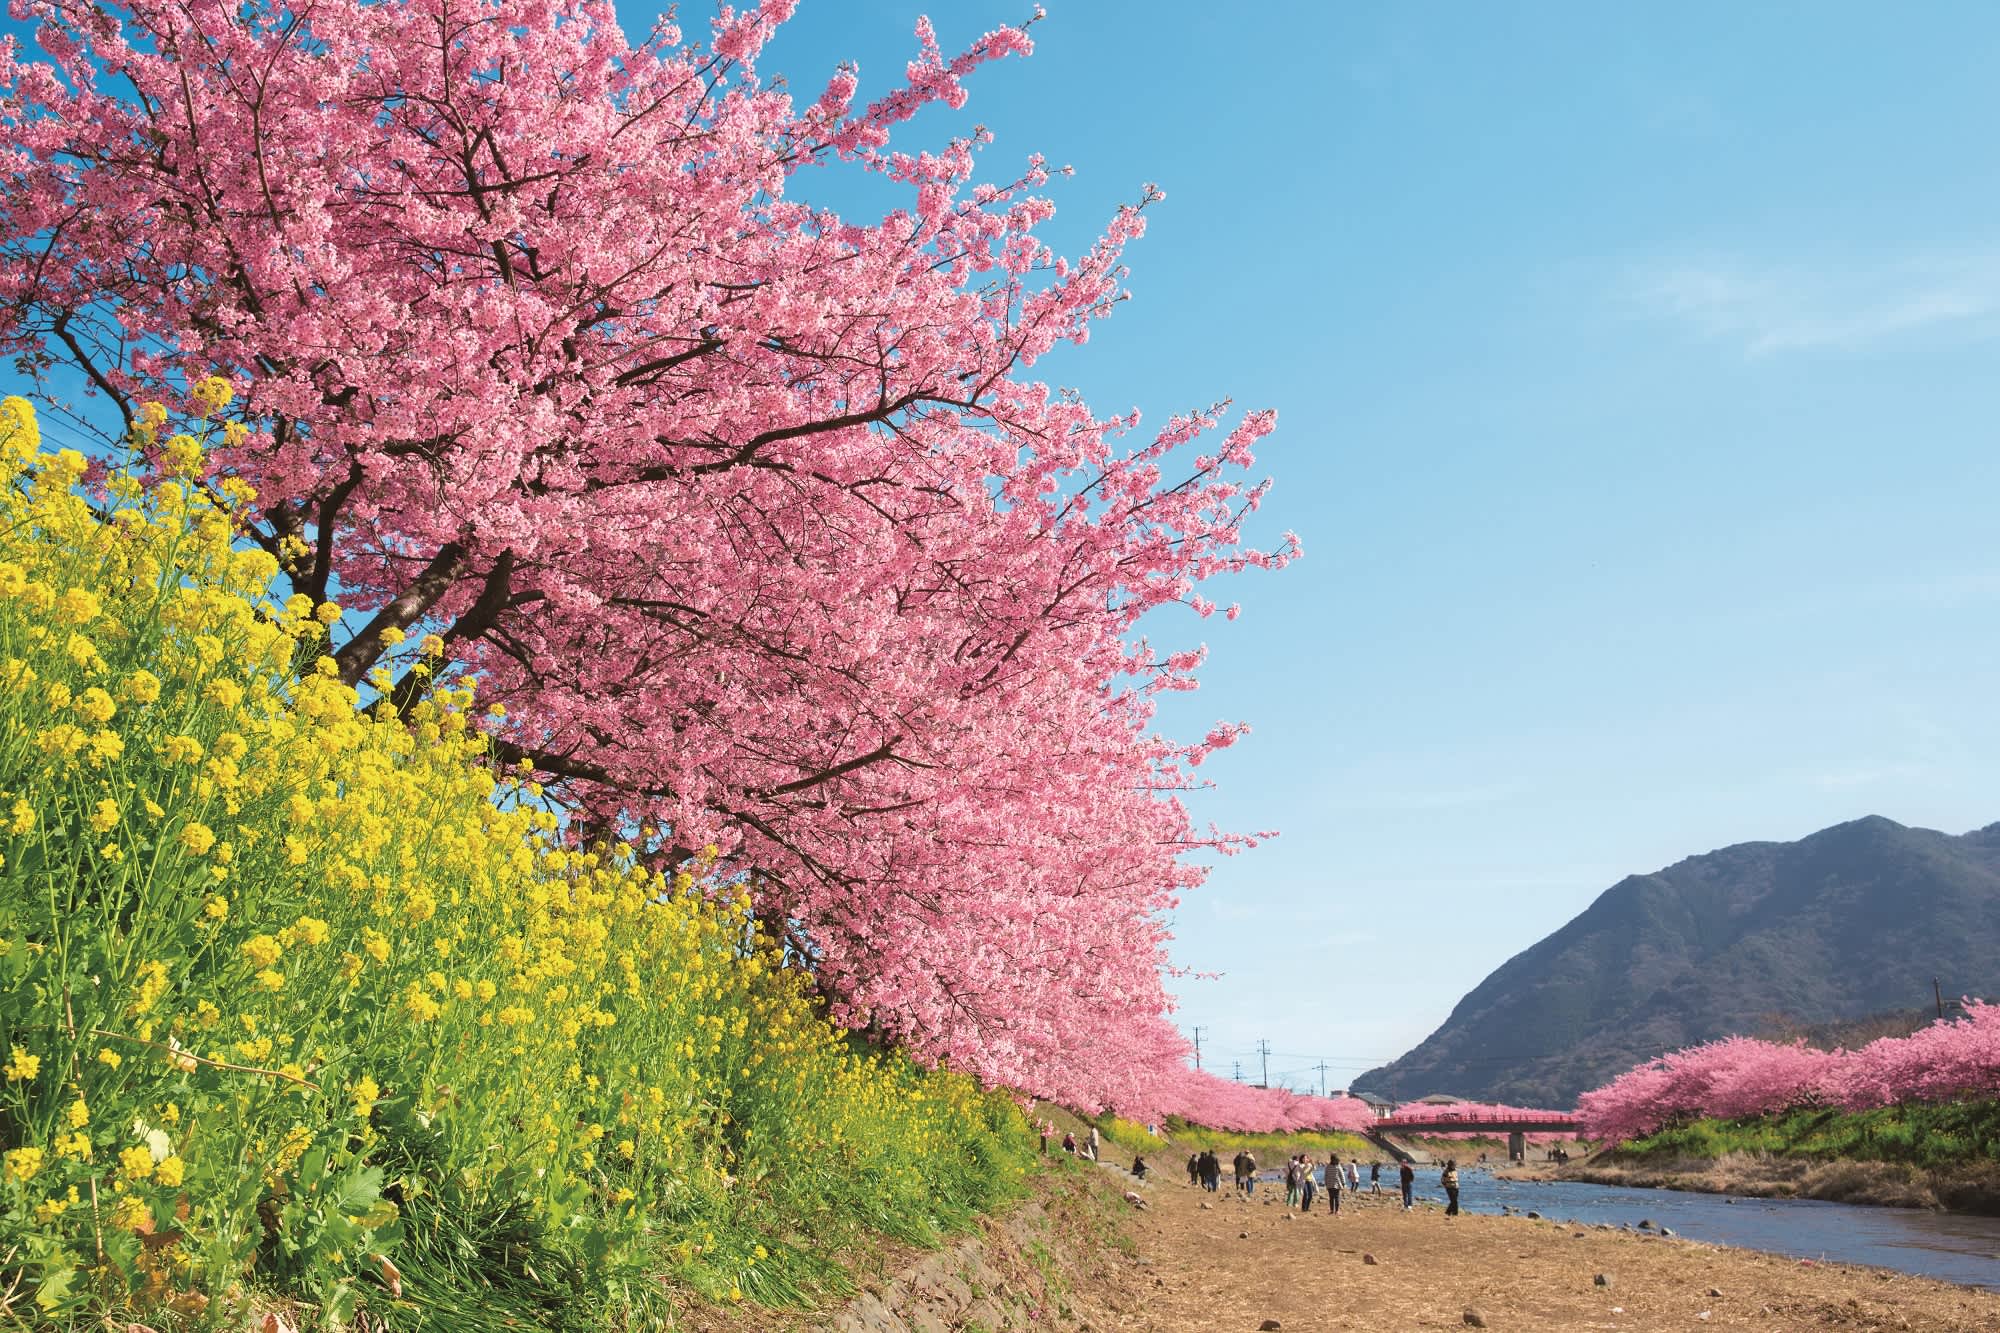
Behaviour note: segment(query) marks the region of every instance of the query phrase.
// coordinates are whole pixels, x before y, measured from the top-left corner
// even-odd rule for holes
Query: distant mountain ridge
[[[1958,837],[1870,816],[1823,830],[1798,841],[1741,843],[1620,881],[1571,922],[1497,969],[1460,1001],[1442,1027],[1402,1058],[1355,1078],[1352,1088],[1400,1099],[1441,1092],[1520,1105],[1571,1106],[1578,1094],[1661,1052],[1730,1034],[1759,1032],[1780,1016],[1810,1027],[1910,1009],[1930,995],[1932,978],[1941,978],[1946,999],[2000,992],[2000,822]]]

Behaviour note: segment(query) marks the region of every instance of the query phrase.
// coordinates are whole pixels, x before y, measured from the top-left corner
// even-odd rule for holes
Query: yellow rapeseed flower
[[[43,1149],[29,1146],[9,1150],[4,1153],[4,1175],[7,1180],[23,1183],[31,1180],[41,1170],[45,1160]]]
[[[26,1082],[35,1078],[39,1072],[41,1059],[17,1044],[11,1048],[10,1057],[4,1068],[5,1077],[10,1082]]]
[[[142,1181],[149,1179],[153,1173],[155,1163],[150,1150],[144,1146],[136,1146],[122,1150],[119,1154],[119,1166],[127,1180]]]

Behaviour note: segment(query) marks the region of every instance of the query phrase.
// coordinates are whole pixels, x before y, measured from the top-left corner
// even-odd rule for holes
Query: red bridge
[[[1421,1136],[1425,1133],[1541,1133],[1580,1134],[1584,1128],[1577,1116],[1564,1113],[1551,1113],[1529,1117],[1496,1117],[1489,1114],[1457,1114],[1442,1112],[1413,1117],[1392,1116],[1374,1121],[1373,1127],[1377,1131]]]
[[[1409,1117],[1392,1116],[1375,1120],[1367,1132],[1367,1137],[1400,1161],[1419,1160],[1422,1155],[1412,1148],[1397,1143],[1392,1135],[1417,1137],[1440,1134],[1479,1133],[1507,1134],[1510,1160],[1525,1159],[1526,1135],[1533,1133],[1580,1135],[1584,1126],[1575,1114],[1555,1113],[1510,1117],[1485,1113],[1440,1111]]]

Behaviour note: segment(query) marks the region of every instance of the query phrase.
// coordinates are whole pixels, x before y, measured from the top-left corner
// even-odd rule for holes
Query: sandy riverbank
[[[1922,1278],[1844,1265],[1807,1263],[1772,1255],[1516,1217],[1466,1216],[1448,1220],[1434,1207],[1406,1215],[1392,1200],[1365,1197],[1338,1216],[1288,1217],[1281,1201],[1247,1203],[1166,1181],[1150,1191],[1152,1207],[1132,1216],[1129,1231],[1139,1250],[1120,1272],[1104,1274],[1107,1306],[1087,1311],[1089,1328],[1169,1333],[1185,1330],[1254,1330],[1271,1318],[1287,1330],[1464,1328],[1468,1308],[1494,1329],[1575,1330],[1749,1327],[1768,1329],[1924,1330],[1928,1333],[1992,1333],[2000,1328],[2000,1296]]]

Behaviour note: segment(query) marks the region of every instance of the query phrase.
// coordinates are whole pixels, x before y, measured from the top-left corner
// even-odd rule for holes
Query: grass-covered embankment
[[[1760,1196],[1799,1196],[1839,1201],[2000,1213],[2000,1101],[1912,1103],[1860,1111],[1802,1109],[1776,1115],[1729,1120],[1705,1119],[1660,1130],[1561,1171],[1565,1177],[1611,1183]]]
[[[647,838],[575,845],[542,789],[490,759],[470,679],[446,680],[437,639],[399,646],[365,702],[324,654],[338,609],[270,594],[279,556],[242,544],[232,515],[253,498],[239,481],[205,482],[197,435],[165,435],[165,412],[150,406],[137,431],[177,475],[153,485],[92,475],[83,456],[42,452],[28,404],[9,398],[0,409],[0,1326],[241,1327],[258,1308],[284,1307],[297,1327],[349,1326],[364,1305],[379,1326],[431,1330],[657,1328],[693,1302],[797,1305],[832,1300],[849,1287],[841,1252],[887,1236],[928,1245],[1017,1194],[1033,1143],[1013,1102],[859,1044],[824,1021],[806,981],[763,937],[738,884],[650,859]],[[392,670],[426,684],[398,712],[386,701]]]

